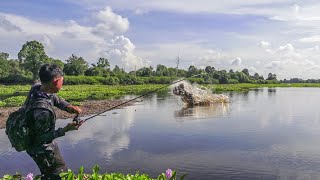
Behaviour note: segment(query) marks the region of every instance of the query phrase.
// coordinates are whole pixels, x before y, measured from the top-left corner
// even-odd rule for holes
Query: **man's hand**
[[[70,105],[66,107],[67,112],[71,113],[80,114],[82,113],[82,110],[77,106]]]
[[[80,121],[78,125],[76,122],[68,123],[63,129],[64,132],[73,131],[74,130],[78,130],[80,126],[84,123],[84,121]]]

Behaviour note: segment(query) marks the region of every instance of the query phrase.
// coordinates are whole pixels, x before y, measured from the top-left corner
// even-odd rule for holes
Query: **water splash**
[[[173,88],[173,93],[176,95],[181,96],[182,101],[188,104],[189,105],[209,105],[215,103],[225,103],[229,102],[229,97],[225,95],[221,94],[214,94],[209,91],[209,90],[202,88],[197,87],[196,85],[192,85],[189,83],[185,81],[184,81],[177,86]]]

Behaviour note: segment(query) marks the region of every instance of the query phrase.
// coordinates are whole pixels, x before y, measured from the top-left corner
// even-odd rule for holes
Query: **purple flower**
[[[171,178],[172,176],[172,170],[171,169],[167,169],[166,172],[166,176],[167,178]]]
[[[29,173],[26,178],[26,180],[33,180],[33,174],[31,173]]]

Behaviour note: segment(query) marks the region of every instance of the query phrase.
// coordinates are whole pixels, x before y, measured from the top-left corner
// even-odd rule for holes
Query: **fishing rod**
[[[182,78],[182,79],[175,81],[169,84],[156,89],[148,92],[137,97],[132,99],[119,104],[112,107],[106,110],[102,111],[83,120],[82,119],[83,123],[90,119],[91,119],[102,114],[106,112],[114,109],[128,103],[133,101],[137,99],[145,96],[155,92],[159,90],[170,86],[177,83],[185,80],[187,78]],[[80,120],[81,120],[79,116],[79,114],[78,114],[74,117],[73,122],[74,122],[78,124],[79,124]],[[201,74],[194,75],[189,77],[190,79],[190,77],[194,77],[205,74],[203,73],[199,73]]]

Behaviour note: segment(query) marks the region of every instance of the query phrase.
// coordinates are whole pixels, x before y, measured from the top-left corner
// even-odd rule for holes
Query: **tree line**
[[[257,83],[261,84],[272,83],[279,83],[276,74],[269,73],[267,78],[265,78],[257,73],[250,75],[248,69],[244,69],[241,71],[235,71],[231,69],[229,71],[223,70],[218,70],[211,66],[206,66],[205,69],[198,68],[192,65],[186,70],[166,66],[159,64],[154,68],[151,66],[138,69],[133,71],[127,72],[122,68],[117,65],[112,69],[110,68],[110,64],[108,59],[101,57],[94,63],[89,66],[89,63],[82,57],[77,56],[73,54],[63,62],[62,60],[50,57],[45,52],[44,47],[39,41],[27,41],[22,47],[18,54],[18,59],[9,59],[9,54],[4,52],[0,52],[0,83],[8,84],[13,83],[20,83],[34,81],[38,80],[38,71],[41,65],[45,63],[54,63],[61,67],[66,76],[67,84],[79,84],[83,83],[88,84],[94,84],[95,82],[105,84],[132,84],[155,83],[170,83],[170,81],[176,77],[182,77],[189,78],[190,81],[202,84],[225,84],[248,83]],[[200,75],[196,77],[192,76]]]

